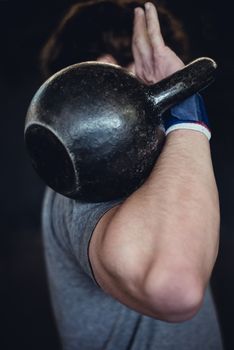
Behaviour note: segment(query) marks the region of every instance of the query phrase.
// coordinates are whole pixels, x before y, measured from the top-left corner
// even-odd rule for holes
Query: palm
[[[142,8],[137,8],[135,12],[134,29],[132,48],[134,59],[134,69],[137,76],[147,84],[152,84],[161,80],[182,68],[184,65],[180,59],[170,48],[165,45],[161,32],[156,9],[153,4],[148,4],[148,8],[146,4],[146,9],[145,14]]]

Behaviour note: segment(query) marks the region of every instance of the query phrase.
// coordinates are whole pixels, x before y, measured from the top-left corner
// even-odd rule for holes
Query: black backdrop
[[[28,105],[34,93],[41,83],[37,61],[39,49],[50,31],[57,22],[66,8],[76,1],[29,2],[0,1],[0,58],[1,134],[1,159],[1,197],[1,202],[0,287],[0,317],[1,321],[0,334],[0,348],[7,349],[21,348],[28,349],[59,349],[58,338],[51,311],[46,280],[40,229],[40,210],[44,186],[31,168],[24,148],[23,139],[24,120]],[[234,349],[234,335],[232,324],[234,285],[234,237],[233,233],[234,221],[232,210],[234,206],[234,166],[232,129],[233,125],[234,109],[233,105],[234,95],[233,79],[234,75],[233,22],[233,14],[230,1],[226,0],[217,3],[206,0],[189,1],[183,0],[171,1],[165,1],[174,13],[182,20],[190,38],[193,58],[200,56],[209,56],[215,59],[219,66],[216,83],[205,92],[205,97],[213,132],[211,144],[216,176],[220,193],[222,221],[221,228],[221,243],[219,256],[212,279],[212,284],[222,327],[226,349]]]

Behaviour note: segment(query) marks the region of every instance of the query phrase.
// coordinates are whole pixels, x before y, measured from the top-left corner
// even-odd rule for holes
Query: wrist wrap
[[[165,131],[166,135],[170,133],[171,131],[179,129],[188,129],[198,131],[202,133],[210,140],[211,134],[209,127],[209,123],[203,99],[201,95],[197,93],[190,97],[185,100],[179,104],[171,108],[169,114],[165,119],[164,123]]]

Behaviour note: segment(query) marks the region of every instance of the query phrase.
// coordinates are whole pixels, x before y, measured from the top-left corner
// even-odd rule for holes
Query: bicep
[[[128,236],[126,230],[121,230],[121,226],[118,225],[118,216],[122,206],[118,205],[110,210],[101,218],[93,232],[89,247],[89,258],[94,276],[96,281],[102,289],[123,304],[143,314],[155,317],[155,313],[151,311],[152,307],[147,295],[144,292],[144,286],[138,282],[143,280],[139,276],[143,276],[147,267],[148,256],[145,262],[142,257],[139,240],[134,239],[135,242],[128,242]],[[117,223],[113,225],[113,222]],[[127,240],[126,242],[124,236]]]

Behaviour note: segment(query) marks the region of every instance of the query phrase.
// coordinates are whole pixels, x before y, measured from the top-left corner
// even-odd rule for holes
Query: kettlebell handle
[[[216,62],[210,58],[206,57],[202,57],[193,61],[187,65],[182,69],[178,71],[166,78],[155,84],[146,88],[148,89],[147,94],[149,99],[155,107],[158,114],[161,114],[171,107],[197,92],[205,88],[209,85],[214,81],[214,73],[217,67]]]

